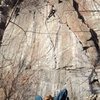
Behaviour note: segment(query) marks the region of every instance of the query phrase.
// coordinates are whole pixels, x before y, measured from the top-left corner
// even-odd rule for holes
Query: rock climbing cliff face
[[[0,49],[0,100],[34,100],[34,96],[37,95],[45,96],[50,94],[54,96],[62,89],[66,88],[68,91],[68,95],[70,100],[100,100],[100,42],[99,44],[100,38],[100,0],[33,0],[27,1],[29,0],[24,0],[20,4],[16,5],[12,8],[9,9],[9,14],[6,21],[7,25],[6,30],[5,28],[2,43]]]

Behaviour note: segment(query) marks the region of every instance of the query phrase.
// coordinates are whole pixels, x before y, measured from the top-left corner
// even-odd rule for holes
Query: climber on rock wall
[[[50,95],[45,97],[44,100],[69,100],[68,93],[69,92],[65,89],[64,89],[60,91],[61,92],[57,94],[59,95],[53,97]],[[43,100],[41,96],[37,96],[36,95],[35,100]]]

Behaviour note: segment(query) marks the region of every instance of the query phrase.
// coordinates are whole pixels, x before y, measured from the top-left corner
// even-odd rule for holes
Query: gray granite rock
[[[25,0],[20,6],[20,11],[17,17],[13,14],[3,36],[2,45],[0,48],[0,66],[1,78],[4,82],[2,86],[5,91],[7,91],[5,98],[9,96],[9,100],[34,100],[34,96],[37,95],[45,96],[50,94],[54,96],[62,89],[66,88],[68,91],[68,95],[71,100],[95,100],[93,99],[99,100],[100,96],[100,73],[99,69],[100,65],[100,47],[99,49],[100,43],[99,44],[100,36],[100,30],[99,32],[100,24],[99,26],[100,20],[99,11],[100,9],[99,4],[99,0],[92,1],[90,0],[86,1],[82,0],[64,0],[60,3],[56,0],[44,0],[46,1],[38,0],[37,1],[31,0]],[[11,15],[12,11],[9,11],[9,15]]]

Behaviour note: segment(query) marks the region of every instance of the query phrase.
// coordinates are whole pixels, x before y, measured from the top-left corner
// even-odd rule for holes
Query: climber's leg
[[[43,100],[41,96],[37,95],[36,97],[35,95],[35,100]]]
[[[67,95],[68,97],[68,93],[66,89],[64,89],[61,91],[60,92],[55,98],[54,96],[54,100],[68,100],[68,99]]]

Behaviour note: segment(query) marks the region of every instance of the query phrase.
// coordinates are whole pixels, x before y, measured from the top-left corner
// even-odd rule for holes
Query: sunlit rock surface
[[[34,96],[38,94],[44,97],[45,95],[52,94],[52,96],[56,95],[61,89],[66,88],[68,91],[68,95],[71,100],[94,100],[95,97],[96,100],[100,100],[100,82],[99,84],[100,78],[100,47],[99,49],[100,43],[99,44],[100,36],[100,0],[87,0],[89,1],[81,0],[64,0],[60,3],[56,0],[50,0],[46,1],[38,0],[25,0],[20,6],[20,11],[18,17],[10,11],[11,18],[9,23],[4,33],[2,44],[0,51],[0,66],[1,66],[0,70],[2,74],[1,77],[1,87],[0,91],[4,91],[3,90],[5,86],[7,93],[7,97],[11,91],[10,100],[15,100],[14,98],[18,98],[16,100],[34,100]],[[4,95],[0,97],[4,99]],[[51,13],[53,9],[54,13]],[[1,93],[4,94],[5,91]],[[8,20],[9,22],[9,17]]]

